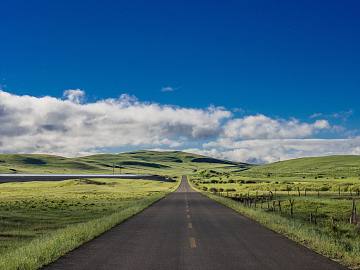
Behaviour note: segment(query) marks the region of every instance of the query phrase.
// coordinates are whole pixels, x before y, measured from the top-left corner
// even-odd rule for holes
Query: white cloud
[[[311,119],[316,118],[317,118],[321,117],[326,119],[330,119],[330,118],[339,120],[345,122],[352,116],[353,116],[354,112],[352,109],[348,109],[350,110],[336,112],[328,114],[322,113],[315,113],[311,115],[310,116]]]
[[[161,91],[164,92],[172,92],[176,90],[172,87],[170,86],[164,86],[166,87],[162,87]]]
[[[287,120],[270,118],[264,115],[258,114],[260,115],[247,116],[243,118],[235,119],[228,121],[224,128],[224,137],[239,139],[254,139],[297,138],[306,138],[323,129],[328,129],[330,126],[327,120],[318,120],[313,123],[308,123],[298,122],[300,121],[295,119]]]
[[[231,116],[230,112],[220,108],[211,107],[207,109],[182,108],[171,106],[140,102],[134,97],[123,95],[119,98],[115,99],[100,100],[96,102],[81,104],[79,98],[84,96],[81,90],[74,92],[66,91],[65,95],[69,99],[63,100],[52,97],[45,97],[39,98],[31,96],[20,96],[0,91],[0,152],[34,152],[61,153],[67,155],[76,155],[82,152],[88,152],[103,148],[107,148],[127,146],[161,146],[178,147],[187,140],[198,140],[215,136],[220,133],[222,120]]]
[[[280,139],[258,140],[252,140],[234,141],[227,139],[223,139],[204,145],[204,149],[199,149],[196,151],[200,152],[221,158],[244,162],[259,163],[264,163],[301,157],[314,156],[337,155],[345,155],[349,154],[356,155],[360,155],[360,137],[354,137],[356,138],[342,139]]]
[[[79,103],[83,102],[85,96],[85,92],[83,90],[79,89],[68,89],[70,90],[65,90],[63,96],[67,99],[74,103],[80,104]]]

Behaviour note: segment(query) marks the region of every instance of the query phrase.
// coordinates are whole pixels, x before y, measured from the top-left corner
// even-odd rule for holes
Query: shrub
[[[248,180],[244,182],[247,184],[254,184],[257,182],[252,180]]]
[[[210,190],[210,192],[214,193],[218,191],[217,188],[211,187]]]
[[[320,189],[320,191],[329,191],[329,187],[325,186],[322,186]]]

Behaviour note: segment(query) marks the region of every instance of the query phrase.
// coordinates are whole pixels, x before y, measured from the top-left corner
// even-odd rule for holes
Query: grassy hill
[[[350,155],[346,155],[342,156],[336,156],[314,157],[301,158],[277,162],[265,165],[255,166],[248,170],[243,172],[242,175],[253,176],[269,177],[284,176],[297,176],[308,177],[306,176],[321,178],[326,176],[342,178],[343,177],[356,177],[360,176],[360,156]]]
[[[234,174],[251,177],[288,177],[292,176],[301,177],[316,177],[321,178],[326,176],[335,177],[356,177],[360,176],[360,156],[334,156],[302,158],[255,166],[244,163],[240,163],[217,159],[195,154],[178,151],[137,151],[117,154],[100,154],[74,158],[67,158],[59,156],[50,155],[28,154],[0,154],[0,173],[112,173],[114,165],[115,169],[115,173],[138,173],[172,175],[189,174],[205,170],[214,170],[220,172],[230,172]]]
[[[214,169],[218,171],[237,171],[249,168],[250,165],[243,163],[237,163],[179,151],[137,151],[117,154],[100,154],[74,158],[68,158],[51,155],[27,154],[0,154],[0,173],[112,173],[114,165],[115,173],[132,173],[161,174],[170,175],[191,173],[199,170]]]

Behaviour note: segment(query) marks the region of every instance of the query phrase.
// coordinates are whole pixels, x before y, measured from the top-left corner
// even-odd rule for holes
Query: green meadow
[[[177,183],[140,180],[122,180],[111,179],[101,180],[83,179],[81,180],[70,180],[58,182],[42,182],[10,183],[0,184],[0,269],[35,269],[54,260],[68,251],[89,240],[120,222],[142,210],[174,189]]]

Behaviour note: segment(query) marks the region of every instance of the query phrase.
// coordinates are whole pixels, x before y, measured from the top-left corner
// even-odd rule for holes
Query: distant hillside
[[[51,155],[25,154],[0,154],[0,173],[112,173],[114,167],[115,173],[138,173],[161,174],[184,174],[206,169],[229,170],[237,171],[249,168],[250,164],[241,163],[237,163],[179,151],[137,151],[117,154],[100,154],[74,158],[68,158]]]
[[[288,160],[264,165],[256,166],[242,173],[251,176],[292,176],[296,175],[301,176],[316,176],[314,177],[332,176],[337,177],[360,176],[360,156],[350,155],[346,155],[342,156],[311,157]]]

